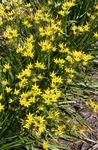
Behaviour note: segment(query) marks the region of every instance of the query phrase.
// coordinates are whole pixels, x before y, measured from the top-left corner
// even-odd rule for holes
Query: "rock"
[[[87,149],[90,150],[98,150],[98,144],[97,144],[92,147],[93,148]]]
[[[73,150],[81,150],[82,144],[83,146],[83,142],[74,142],[71,148]]]

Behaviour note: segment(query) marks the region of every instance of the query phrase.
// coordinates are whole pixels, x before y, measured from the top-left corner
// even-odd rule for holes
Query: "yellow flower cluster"
[[[35,84],[36,85],[32,85],[31,91],[25,92],[27,93],[22,93],[19,100],[20,104],[24,106],[24,107],[28,107],[33,103],[35,103],[36,99],[36,97],[42,93],[39,87]],[[23,85],[23,87],[24,87],[24,86]],[[21,88],[21,87],[20,86],[20,88]]]
[[[37,61],[35,64],[35,67],[39,69],[45,69],[45,65]]]
[[[44,100],[47,105],[52,105],[52,103],[57,102],[57,101],[60,97],[61,95],[61,91],[60,91],[56,89],[49,89],[45,90],[43,94],[42,95],[42,96]]]
[[[49,18],[49,24],[48,22],[47,26],[43,27],[44,26],[40,27],[39,28],[39,32],[42,37],[45,36],[50,36],[55,34],[59,32],[61,32],[61,22],[60,21],[56,23],[55,23],[53,19],[50,20]]]
[[[94,110],[92,111],[97,113],[98,111],[98,103],[93,101],[94,100],[89,99],[91,100],[86,101],[86,106],[89,106]]]
[[[31,126],[32,126],[34,134],[39,137],[45,130],[46,128],[46,122],[43,117],[39,116],[33,116],[33,114],[29,113],[27,116],[27,117],[24,127],[25,128],[29,129],[30,127]]]
[[[90,60],[94,57],[93,56],[89,54],[85,54],[85,53],[81,51],[75,51],[77,50],[74,51],[67,56],[66,59],[66,60],[72,64],[76,62],[79,63],[77,62],[81,62],[82,65],[87,65],[89,60]]]
[[[21,128],[21,132],[25,133],[25,129],[29,131],[35,138],[45,138],[42,142],[43,149],[48,150],[49,146],[48,139],[50,132],[54,137],[65,134],[66,130],[66,125],[70,124],[66,121],[67,116],[60,108],[60,102],[58,101],[65,102],[64,95],[68,86],[72,84],[75,85],[74,80],[78,75],[81,69],[85,67],[93,57],[91,54],[87,54],[85,50],[80,47],[74,42],[74,38],[77,38],[78,34],[80,36],[89,31],[92,25],[88,22],[78,26],[69,20],[69,22],[67,21],[69,17],[71,11],[77,4],[77,0],[61,0],[59,3],[54,0],[49,0],[40,6],[36,1],[31,4],[23,3],[23,0],[10,0],[8,1],[4,1],[0,6],[0,33],[1,31],[0,39],[2,39],[2,48],[4,45],[4,57],[0,57],[0,60],[2,60],[0,74],[2,73],[2,78],[0,78],[0,114],[6,108],[11,111],[17,111],[19,122],[20,123],[22,119]],[[94,37],[98,37],[97,32],[95,32]],[[66,104],[67,108],[70,106]],[[7,47],[6,52],[5,47]],[[37,4],[37,7],[34,6]]]
[[[55,50],[52,45],[51,41],[50,41],[46,39],[45,41],[42,41],[38,44],[41,46],[41,50],[46,52],[50,52]]]
[[[59,52],[62,53],[69,53],[70,49],[67,47],[65,47],[67,46],[63,44],[65,43],[59,43]]]
[[[76,35],[82,33],[88,32],[90,29],[90,24],[88,23],[84,24],[86,25],[82,25],[78,26],[74,25],[72,27],[73,34]]]
[[[76,72],[75,69],[66,67],[65,70],[65,71],[67,74],[67,80],[66,80],[68,84],[71,84],[72,83]]]
[[[33,35],[32,37],[31,35],[28,39],[28,36],[26,40],[23,44],[23,46],[19,46],[22,44],[18,44],[20,45],[18,46],[16,51],[17,53],[21,53],[23,55],[21,56],[28,57],[33,57],[34,53],[33,49],[34,47],[33,43],[34,43]]]
[[[58,3],[58,7],[60,4],[61,8],[58,12],[59,15],[64,16],[69,14],[70,12],[70,8],[71,8],[76,5],[75,2],[75,0],[71,0],[67,1],[66,3],[66,1],[62,4]]]
[[[53,71],[50,75],[51,79],[51,87],[55,87],[54,88],[58,85],[63,83],[63,80],[61,76],[56,76],[56,75]]]
[[[18,36],[17,30],[12,28],[9,26],[5,29],[7,30],[5,31],[3,36],[5,37],[3,38],[14,39],[12,38],[17,38]]]

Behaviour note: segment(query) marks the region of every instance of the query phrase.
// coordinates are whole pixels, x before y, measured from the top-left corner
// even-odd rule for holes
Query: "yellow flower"
[[[38,76],[39,81],[40,80],[44,78],[43,77],[40,73]]]
[[[3,106],[0,102],[0,113],[3,109],[4,111],[4,104]]]
[[[69,54],[66,58],[66,60],[70,62],[72,65],[73,61],[73,60],[71,56]]]
[[[9,103],[12,103],[14,100],[10,98],[9,101]]]
[[[59,10],[61,11],[58,11],[58,14],[62,16],[65,16],[65,12],[63,10]]]
[[[21,75],[23,77],[30,77],[31,75],[31,70],[27,68],[24,70],[22,70]]]
[[[25,125],[22,127],[29,129],[31,125],[33,122],[33,114],[29,113],[26,117],[27,117]]]
[[[78,26],[78,28],[77,28],[80,32],[84,32],[84,30],[83,26]]]
[[[11,67],[9,63],[8,63],[4,65],[3,72],[5,72],[9,70],[10,70]]]
[[[13,90],[9,87],[6,87],[5,89],[7,93],[9,93]]]
[[[22,23],[29,28],[32,27],[32,24],[28,22],[30,21],[26,20]]]
[[[26,86],[28,82],[26,78],[24,76],[24,79],[23,77],[19,83],[19,87],[22,88]]]
[[[64,47],[65,47],[63,43],[59,43],[59,45],[58,45],[60,49],[64,49]]]
[[[21,53],[23,55],[21,56],[28,57],[33,57],[34,55],[33,49],[34,47],[33,42],[34,44],[34,39],[32,35],[30,35],[30,36],[26,38],[25,43],[24,41],[23,46],[19,46],[21,45],[19,44],[16,50],[17,53]]]
[[[91,15],[90,19],[91,18],[93,20],[97,17],[95,15]]]
[[[98,3],[95,7],[98,11]]]
[[[1,82],[3,86],[4,86],[8,85],[8,81],[6,80],[4,80]]]
[[[38,112],[41,111],[45,110],[44,109],[44,106],[42,105],[40,106],[38,106]]]
[[[74,6],[75,6],[75,1],[70,1],[68,2],[64,2],[62,7],[65,11],[67,8],[70,8]]]
[[[27,4],[26,5],[27,8],[31,7],[31,4],[29,3]]]
[[[34,55],[34,54],[30,49],[26,49],[28,50],[24,51],[23,56],[26,57],[33,57]]]
[[[63,125],[59,125],[56,132],[55,133],[56,137],[57,135],[61,135],[64,134],[64,130],[65,126]]]
[[[96,104],[93,109],[94,112],[98,112],[98,104]]]
[[[53,1],[52,0],[48,0],[48,5],[52,5]]]
[[[29,113],[27,116],[27,118],[30,122],[30,124],[33,120],[33,116],[32,115],[34,114]]]
[[[44,51],[48,52],[52,51],[52,43],[48,40],[47,39],[45,40],[40,42],[39,45],[41,46],[41,50]]]
[[[65,61],[64,59],[58,58],[59,59],[55,58],[54,61],[56,64],[57,64],[61,67],[64,65]]]
[[[43,145],[42,145],[44,150],[48,150],[49,149],[49,145],[48,141],[43,141]]]
[[[38,131],[36,133],[37,138],[38,137],[45,131],[46,127],[46,125],[44,124],[40,124],[39,128],[38,126]]]
[[[76,50],[72,52],[72,56],[74,59],[74,60],[78,62],[82,60],[83,54],[84,53],[80,51],[76,51]]]
[[[17,30],[12,28],[9,26],[6,28],[6,30],[3,35],[5,39],[6,38],[11,39],[19,37],[18,36]]]
[[[83,129],[80,129],[79,132],[80,134],[84,134],[85,133],[85,129],[81,128]]]
[[[41,90],[38,85],[34,84],[33,86],[32,84],[32,92],[34,97],[41,94],[42,93]]]
[[[36,77],[33,77],[32,82],[36,83],[38,80]]]
[[[74,78],[74,74],[70,74],[67,76],[71,79]]]
[[[27,65],[27,69],[32,69],[33,67],[33,65],[31,63]]]
[[[45,69],[45,65],[40,62],[37,61],[35,64],[35,67],[39,69]]]
[[[71,130],[73,134],[76,134],[77,132],[77,126],[76,125],[72,125],[72,126]]]
[[[90,26],[87,22],[86,25],[83,26],[83,25],[77,27],[78,31],[82,33],[89,31],[90,27]]]
[[[41,36],[45,36],[45,29],[43,27],[39,27],[39,31]]]
[[[58,119],[60,114],[61,113],[57,110],[50,110],[48,113],[48,117],[46,118],[53,119]]]
[[[36,99],[35,100],[35,95],[34,97],[31,97],[27,100],[31,103],[35,103]]]
[[[45,117],[39,116],[35,116],[34,119],[33,124],[36,130],[37,128],[37,131],[35,133],[38,138],[45,130],[46,128],[46,122],[44,118]]]
[[[98,33],[96,31],[94,34],[95,39],[96,38],[98,38]]]
[[[66,67],[65,70],[67,73],[75,73],[75,70],[72,68],[70,68]]]
[[[57,75],[54,73],[54,70],[51,74],[50,72],[50,77],[53,78]]]
[[[63,49],[58,50],[62,53],[69,53],[69,50],[71,50],[67,47]]]
[[[54,87],[54,85],[58,84],[62,84],[63,82],[63,80],[61,76],[55,76],[50,80],[52,80],[52,84],[51,82],[52,87]]]
[[[9,10],[10,10],[10,6],[6,6],[6,9]]]
[[[40,127],[40,125],[45,125],[45,121],[44,117],[40,116],[35,116],[34,119],[34,123],[35,127]]]
[[[90,26],[87,22],[87,24],[83,26],[84,30],[85,31],[89,31],[90,27]]]
[[[18,95],[20,91],[20,90],[15,89],[14,92],[15,95]]]
[[[72,28],[73,34],[77,34],[77,29],[79,28],[75,25],[73,25]]]
[[[72,83],[72,79],[71,78],[67,78],[67,83],[70,84]]]
[[[19,46],[16,50],[17,53],[22,53],[24,49],[22,48],[24,47]]]
[[[1,17],[5,15],[5,10],[3,5],[1,3],[0,6],[0,15]]]
[[[45,103],[48,105],[53,105],[51,104],[57,102],[57,99],[59,99],[61,95],[61,91],[60,91],[56,89],[48,89],[50,88],[46,89],[42,95],[43,98]]]
[[[90,106],[94,108],[96,105],[97,104],[93,101],[90,101]]]
[[[56,4],[55,2],[55,7],[59,7],[61,4],[61,2],[57,2]]]
[[[31,75],[31,70],[30,70],[33,66],[34,65],[30,64],[28,65],[27,65],[26,69],[22,70],[17,76],[18,79],[22,80],[22,78],[26,77],[30,77]]]
[[[88,54],[83,54],[83,58],[81,58],[85,61],[82,63],[87,64],[88,62],[88,61],[94,58],[92,55]]]
[[[21,105],[28,108],[31,104],[31,102],[25,98],[20,98],[19,101],[20,105]]]

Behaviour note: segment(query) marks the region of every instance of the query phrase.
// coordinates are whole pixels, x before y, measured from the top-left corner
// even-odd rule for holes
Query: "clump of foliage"
[[[10,0],[4,1],[0,4],[0,139],[1,150],[8,148],[15,147],[19,145],[27,143],[28,144],[32,143],[33,148],[42,147],[45,149],[52,149],[59,146],[58,137],[69,139],[74,135],[73,139],[78,137],[83,134],[84,134],[86,127],[84,127],[85,123],[75,112],[75,111],[69,103],[67,96],[67,91],[73,86],[77,86],[78,82],[84,78],[83,70],[89,65],[89,63],[93,58],[91,50],[93,44],[98,37],[98,33],[96,31],[97,27],[96,23],[98,12],[98,7],[94,1],[82,0],[62,0],[58,1],[54,0],[40,1],[32,1],[28,3],[21,0]]]

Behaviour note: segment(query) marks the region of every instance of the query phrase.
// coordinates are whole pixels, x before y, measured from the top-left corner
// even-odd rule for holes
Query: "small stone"
[[[98,150],[98,144],[95,145],[91,148],[88,150]]]

